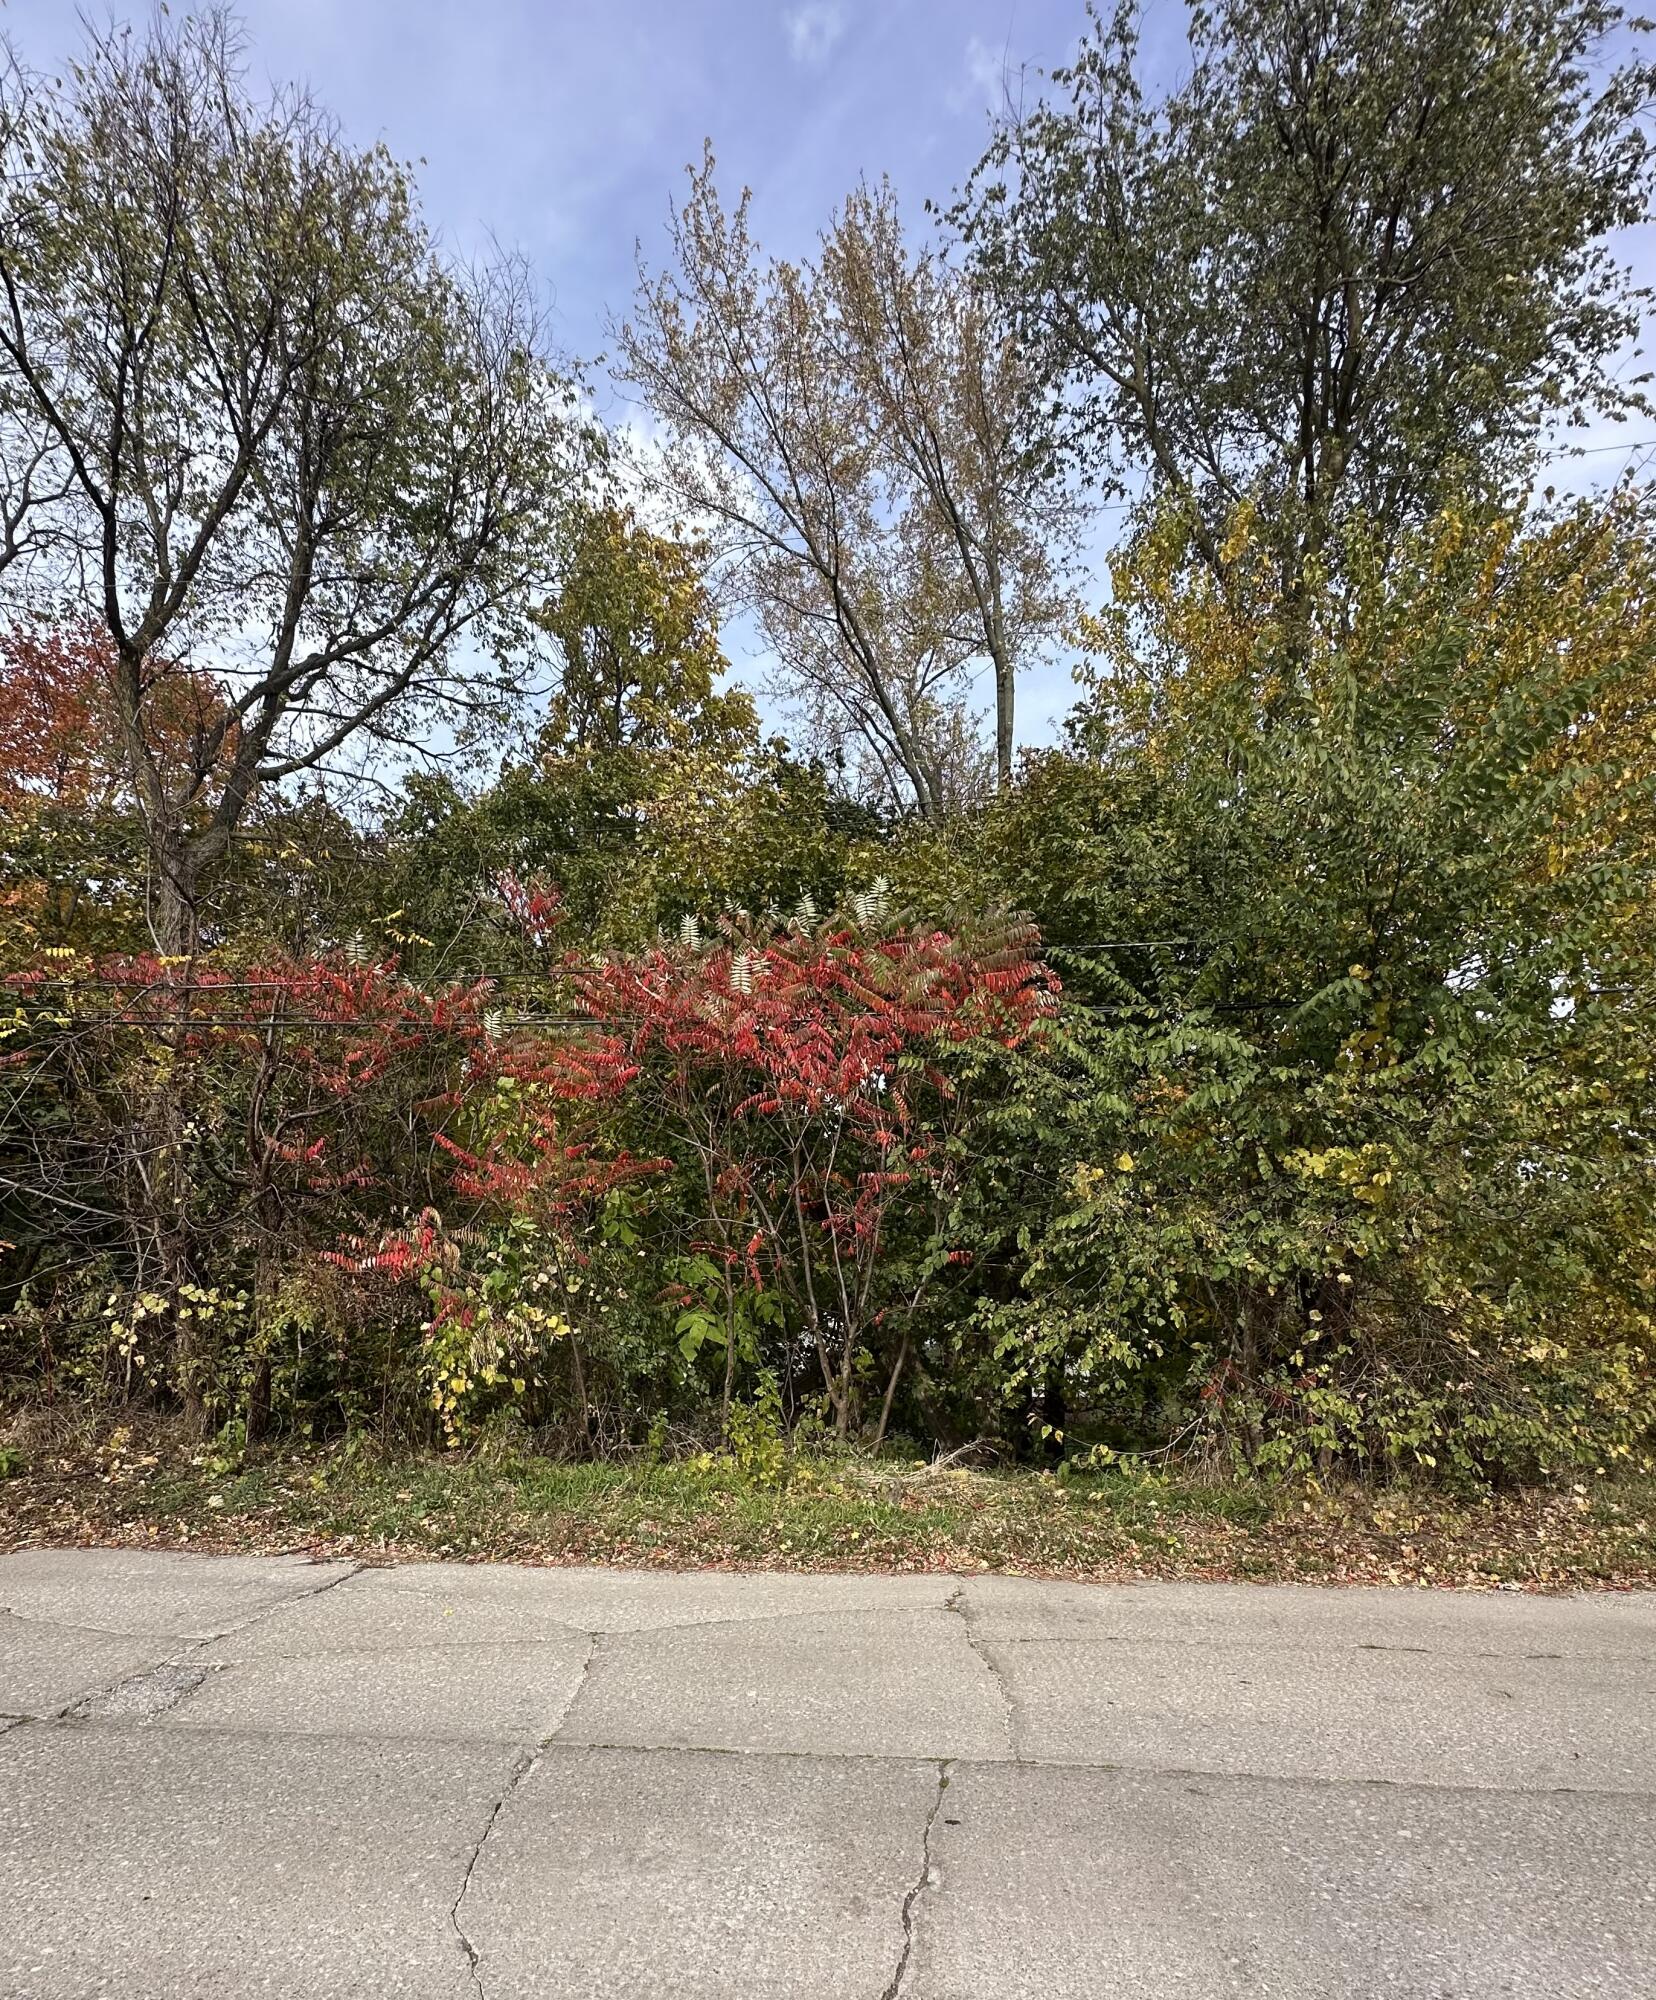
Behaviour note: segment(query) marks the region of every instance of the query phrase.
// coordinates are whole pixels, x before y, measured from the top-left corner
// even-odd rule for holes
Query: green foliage
[[[506,1423],[579,1451],[643,1442],[653,1412],[767,1479],[772,1384],[784,1439],[825,1394],[840,1428],[957,1440],[989,1435],[1041,1459],[1180,1452],[1274,1476],[1349,1466],[1478,1482],[1649,1459],[1653,1417],[1650,888],[1656,843],[1651,664],[1656,546],[1645,505],[1630,497],[1524,524],[1451,512],[1392,547],[1350,536],[1322,591],[1285,610],[1269,545],[1240,518],[1222,588],[1178,522],[1153,525],[1121,562],[1065,748],[1029,761],[1015,790],[970,822],[916,827],[875,855],[810,820],[777,818],[779,848],[716,844],[714,819],[761,827],[789,773],[761,758],[674,818],[693,759],[621,746],[660,789],[650,812],[614,811],[615,842],[582,844],[548,808],[601,767],[565,752],[467,802],[434,791],[321,872],[398,926],[512,973],[435,1033],[434,999],[375,968],[305,971],[257,1034],[224,971],[198,971],[186,1038],[108,1006],[76,953],[41,960],[7,1021],[9,1178],[119,1215],[121,1161],[144,1160],[162,1091],[185,1112],[179,1143],[192,1269],[175,1281],[141,1210],[115,1230],[78,1224],[89,1259],[62,1273],[63,1216],[11,1196],[18,1267],[5,1331],[8,1377],[90,1396],[194,1400],[206,1421],[473,1440]],[[894,896],[957,934],[965,911],[1018,901],[1035,912],[1065,996],[1037,1037],[931,1039],[856,1070],[879,1146],[852,1145],[834,1028],[917,1000],[902,965],[937,946],[928,924],[895,928]],[[758,881],[797,864],[890,874],[824,925],[809,905],[761,952],[759,920],[726,919],[641,950],[627,938],[696,910],[699,880]],[[524,853],[566,866],[551,962],[488,883]],[[566,1155],[597,1178],[573,1204],[512,1177]],[[301,924],[318,877],[298,868],[265,927]],[[851,1316],[811,1298],[805,1268],[826,1285],[855,1268]],[[595,1042],[512,1029],[589,1014]],[[775,1195],[797,1169],[817,1206],[796,1220]],[[604,1183],[602,1161],[662,1162],[662,1171]],[[812,1112],[796,1132],[782,1103],[811,1077]],[[255,850],[236,894],[258,910],[264,862]],[[472,1163],[465,1183],[425,1136],[435,1128]],[[416,1283],[392,1282],[383,1246],[402,1242]],[[910,939],[877,977],[867,953],[885,936]],[[96,1183],[77,1164],[89,1139],[114,1166]],[[298,852],[303,833],[271,821],[273,852]]]
[[[1060,435],[1113,484],[1147,463],[1156,496],[1177,500],[1211,565],[1223,566],[1224,523],[1239,503],[1257,500],[1290,575],[1352,514],[1398,532],[1463,492],[1507,498],[1524,492],[1541,426],[1592,409],[1623,411],[1643,400],[1616,365],[1639,326],[1641,302],[1605,237],[1643,218],[1649,182],[1650,68],[1639,56],[1614,67],[1624,12],[1602,0],[1350,0],[1212,0],[1191,10],[1188,70],[1165,99],[1147,95],[1139,70],[1139,7],[1124,0],[1092,18],[1054,92],[1000,132],[956,215],[987,282],[1003,296],[1043,372]]]
[[[1389,577],[1330,615],[1309,655],[1275,626],[1221,615],[1201,572],[1148,580],[1075,725],[1075,750],[1037,771],[992,838],[1047,923],[1071,1005],[1043,1054],[1019,1059],[993,1118],[999,1142],[982,1156],[988,1249],[1018,1266],[1018,1295],[980,1307],[980,1324],[1011,1387],[1060,1375],[1069,1403],[1111,1445],[1182,1432],[1255,1467],[1431,1465],[1469,1478],[1647,1457],[1655,1402],[1651,1269],[1656,1221],[1648,1159],[1652,988],[1648,919],[1656,801],[1651,755],[1630,761],[1625,718],[1650,711],[1652,543],[1643,513],[1614,508],[1525,533],[1445,519],[1403,551]]]
[[[167,951],[187,954],[202,939],[200,901],[257,793],[375,741],[501,722],[504,696],[523,682],[533,593],[550,577],[572,494],[589,474],[595,440],[574,414],[574,390],[544,359],[537,301],[520,268],[466,271],[445,260],[421,215],[409,173],[381,147],[355,151],[305,93],[250,91],[237,25],[219,8],[171,19],[161,8],[143,32],[88,26],[82,56],[58,78],[8,73],[0,117],[0,407],[6,532],[0,555],[13,615],[64,602],[107,652],[99,749],[146,830],[152,919]],[[183,655],[194,647],[213,665],[186,729],[177,727]]]
[[[740,753],[756,735],[755,704],[745,689],[717,690],[728,665],[720,647],[716,607],[703,581],[704,554],[691,545],[652,533],[619,509],[602,508],[585,515],[578,524],[557,593],[540,609],[538,620],[557,645],[562,660],[559,682],[540,741],[543,758],[575,753],[704,749]]]
[[[736,1474],[745,1484],[766,1489],[780,1489],[787,1484],[790,1461],[789,1442],[785,1431],[781,1394],[774,1371],[764,1370],[758,1378],[752,1403],[734,1403],[729,1412],[724,1452]]]
[[[544,1387],[558,1345],[574,1337],[567,1304],[584,1282],[530,1217],[516,1217],[457,1273],[435,1259],[421,1275],[434,1308],[421,1353],[431,1401],[446,1444],[452,1448],[491,1408]]]
[[[1638,314],[1608,234],[1645,213],[1651,76],[1608,0],[1216,0],[1193,11],[1190,74],[1162,103],[1142,96],[1132,9],[1094,18],[1056,92],[1000,135],[958,214],[971,261],[909,242],[883,183],[851,198],[807,266],[767,261],[703,168],[619,346],[672,440],[662,473],[715,552],[620,506],[516,270],[473,279],[439,258],[404,167],[347,147],[309,103],[253,100],[223,16],[98,36],[65,83],[0,77],[0,1150],[0,1386],[8,1400],[186,1418],[204,1478],[257,1483],[265,1452],[342,1438],[348,1484],[367,1441],[579,1458],[643,1447],[639,1502],[735,1518],[729,1547],[837,1550],[905,1513],[901,1496],[838,1508],[849,1448],[899,1438],[1047,1462],[1063,1504],[1108,1505],[1159,1549],[1172,1460],[1332,1486],[1341,1472],[1482,1487],[1571,1471],[1637,1477],[1656,1455],[1656,501],[1633,486],[1568,509],[1529,496],[1542,444],[1559,424],[1643,406],[1624,346]],[[823,760],[766,738],[720,642],[717,591],[756,609]],[[1068,449],[1084,479],[1149,470],[1095,615],[1068,604],[1082,482],[1054,479]],[[1061,629],[1077,650],[1080,698],[1060,747],[1013,762],[1013,677]],[[349,782],[413,744],[460,754],[385,791]],[[602,1484],[523,1458],[543,1502],[575,1505]],[[994,797],[975,705],[994,691]],[[1094,1547],[1045,1521],[1023,1550]],[[801,1448],[831,1422],[833,1462]]]
[[[488,790],[469,798],[443,778],[410,780],[405,803],[389,822],[390,844],[381,864],[360,886],[362,927],[417,967],[441,961],[525,972],[534,964],[521,933],[504,916],[494,885],[505,871],[558,882],[569,933],[615,948],[635,948],[685,920],[731,909],[790,911],[806,896],[825,909],[839,900],[852,869],[853,843],[836,825],[823,773],[751,738],[724,748],[573,753],[508,767]]]

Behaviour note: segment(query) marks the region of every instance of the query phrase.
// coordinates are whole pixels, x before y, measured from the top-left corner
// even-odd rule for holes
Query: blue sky
[[[889,174],[916,223],[925,198],[947,199],[981,154],[1004,83],[1063,62],[1084,22],[1083,0],[240,0],[254,78],[306,81],[359,143],[382,138],[397,156],[416,161],[427,212],[454,250],[467,254],[495,240],[532,260],[553,302],[555,338],[568,353],[590,361],[603,350],[605,312],[624,312],[633,288],[635,243],[660,262],[668,206],[708,138],[719,156],[721,187],[754,189],[756,235],[778,255],[806,253],[829,212],[861,175]],[[30,65],[50,70],[72,54],[81,36],[72,0],[0,0],[0,26]],[[1050,741],[1071,694],[1067,667],[1060,662],[1027,676],[1020,695],[1020,742]],[[1183,10],[1174,0],[1148,0],[1145,52],[1152,81],[1171,81],[1181,59]],[[1607,451],[1563,468],[1562,485],[1599,484],[1621,467],[1623,454]],[[755,645],[744,620],[726,635],[738,664]],[[626,411],[594,376],[607,418]],[[1644,269],[1652,265],[1643,243],[1628,246]]]
[[[601,347],[604,309],[623,306],[631,292],[635,241],[658,253],[669,200],[711,137],[725,182],[752,186],[760,241],[781,254],[800,253],[859,174],[888,172],[909,202],[949,195],[981,153],[1004,67],[1060,61],[1081,26],[1083,0],[538,0],[241,0],[255,76],[305,80],[359,142],[382,138],[399,157],[417,160],[427,209],[457,249],[472,250],[493,235],[532,259],[552,290],[562,343],[589,357]],[[72,0],[0,0],[0,23],[30,63],[49,68],[80,41]]]

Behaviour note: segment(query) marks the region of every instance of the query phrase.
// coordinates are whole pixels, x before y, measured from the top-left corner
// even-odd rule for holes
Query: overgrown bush
[[[1070,995],[1059,1031],[1007,1070],[976,1210],[1010,1281],[974,1323],[1008,1382],[1054,1386],[1072,1432],[1121,1447],[1177,1438],[1253,1468],[1438,1467],[1476,1478],[1649,1457],[1656,1406],[1652,1090],[1653,568],[1645,510],[1620,502],[1531,530],[1444,517],[1381,570],[1351,547],[1357,592],[1284,606],[1267,577],[1242,570],[1229,591],[1156,540],[1119,577],[1118,606],[1068,750],[1040,761],[989,831],[990,854],[1041,918]]]
[[[4,1025],[5,1374],[14,1395],[183,1401],[207,1430],[375,1431],[457,1445],[507,1422],[566,1452],[642,1447],[655,1424],[747,1452],[769,1395],[784,1433],[809,1419],[848,1437],[989,1438],[1046,1458],[1185,1453],[1264,1475],[1351,1466],[1485,1481],[1650,1459],[1653,1418],[1652,932],[1651,539],[1643,509],[1624,501],[1536,527],[1445,517],[1381,565],[1355,540],[1342,554],[1340,587],[1286,604],[1238,525],[1238,569],[1223,590],[1160,529],[1126,563],[1067,747],[1031,761],[1019,788],[971,824],[863,845],[896,884],[784,923],[732,915],[617,953],[547,887],[485,883],[470,938],[505,955],[500,978],[421,980],[371,956],[387,937],[321,958],[222,955],[185,964],[43,944],[31,910]],[[1030,908],[1034,926],[948,913],[960,906]]]

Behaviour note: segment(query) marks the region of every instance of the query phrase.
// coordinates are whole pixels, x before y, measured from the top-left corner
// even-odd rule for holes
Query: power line
[[[1594,446],[1565,446],[1543,455],[1542,463],[1552,463],[1561,459],[1624,452],[1629,453],[1656,445],[1656,437],[1629,441],[1621,441]]]

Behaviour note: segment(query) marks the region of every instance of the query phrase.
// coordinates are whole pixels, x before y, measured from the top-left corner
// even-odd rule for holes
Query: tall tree
[[[995,763],[1001,789],[1012,783],[1016,676],[1032,650],[1061,630],[1072,606],[1064,583],[1082,513],[1073,487],[1057,477],[1051,452],[1032,449],[1025,422],[1031,376],[1022,350],[983,288],[944,262],[933,248],[909,246],[889,184],[861,187],[848,199],[825,237],[822,264],[833,360],[855,386],[891,472],[926,514],[950,568],[961,642],[988,660],[995,687]]]
[[[1639,403],[1641,377],[1618,381],[1612,363],[1638,329],[1640,304],[1604,237],[1644,216],[1652,154],[1640,121],[1651,103],[1651,70],[1643,60],[1609,61],[1624,12],[1605,0],[1208,0],[1191,12],[1189,76],[1158,101],[1141,82],[1136,5],[1124,0],[1107,16],[1095,10],[1074,62],[1053,76],[1059,95],[1004,125],[955,217],[1043,370],[1056,431],[1106,483],[1144,466],[1154,494],[1181,507],[1210,566],[1224,566],[1227,518],[1243,503],[1262,503],[1290,578],[1328,547],[1331,523],[1352,511],[1400,530],[1458,492],[1499,498],[1525,486],[1541,429],[1551,421]]]
[[[54,508],[66,493],[67,468],[52,432],[22,384],[0,356],[0,577],[24,558],[39,552],[49,539]],[[0,39],[0,214],[9,213],[9,191],[25,181],[31,162],[26,108],[29,94],[27,80],[9,45]]]
[[[109,636],[118,744],[150,839],[155,936],[167,953],[194,952],[203,875],[220,860],[256,788],[411,736],[434,719],[461,728],[511,682],[476,665],[526,636],[529,605],[548,579],[556,513],[580,452],[565,389],[540,358],[536,306],[519,271],[456,272],[439,259],[404,170],[381,149],[355,152],[304,95],[250,96],[232,20],[217,10],[176,23],[93,34],[66,84],[31,81],[13,96],[0,205],[0,424],[7,495],[33,494],[34,529],[4,584],[43,608],[93,612]],[[171,675],[179,665],[217,680],[223,707],[182,765],[159,754]]]
[[[938,818],[978,786],[969,679],[978,661],[996,674],[996,765],[1003,784],[1011,774],[1014,675],[1031,648],[1062,625],[1061,571],[1074,508],[1026,452],[1020,431],[1022,361],[969,282],[931,254],[908,249],[889,190],[861,190],[835,219],[815,263],[765,262],[750,234],[746,193],[731,214],[720,205],[709,154],[672,222],[675,270],[642,279],[632,319],[618,330],[625,379],[640,389],[671,441],[663,471],[677,503],[710,524],[733,587],[756,612],[781,663],[781,685],[801,706],[822,748],[857,753],[888,803]]]
[[[734,749],[757,724],[751,696],[743,689],[720,691],[717,684],[729,667],[722,651],[715,603],[703,580],[703,551],[647,529],[628,512],[601,505],[582,515],[556,595],[536,615],[560,651],[560,677],[540,746],[545,753],[564,749],[592,752],[716,745]]]

